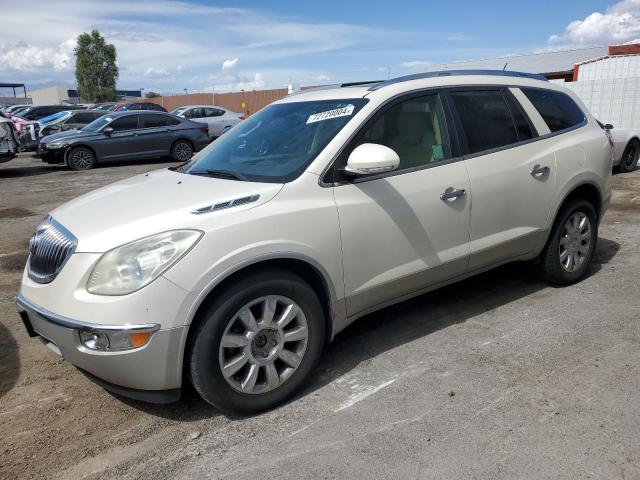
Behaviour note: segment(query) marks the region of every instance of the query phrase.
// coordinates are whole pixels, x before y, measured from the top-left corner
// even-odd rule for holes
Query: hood
[[[78,238],[77,252],[94,252],[101,253],[134,240],[173,229],[188,228],[204,230],[202,225],[226,215],[235,215],[239,212],[266,203],[275,197],[282,188],[283,184],[246,182],[184,174],[164,169],[140,175],[112,184],[79,197],[53,210],[50,215]],[[238,199],[257,195],[258,198],[247,203],[201,214],[191,213],[195,210]]]
[[[79,130],[65,130],[67,131],[60,132],[50,135],[46,136],[42,138],[41,142],[47,144],[65,138],[70,138],[68,139],[79,137],[95,136],[100,134],[96,132],[86,132]],[[51,125],[50,124],[44,127]]]

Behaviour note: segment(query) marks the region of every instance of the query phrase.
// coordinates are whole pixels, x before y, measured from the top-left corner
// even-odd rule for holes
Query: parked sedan
[[[44,137],[41,141],[39,151],[44,162],[51,164],[66,163],[72,170],[85,170],[95,167],[97,163],[104,161],[112,161],[153,158],[169,156],[176,161],[188,161],[193,153],[209,143],[208,128],[201,124],[160,112],[140,111],[110,113],[101,117],[79,130],[67,131]]]
[[[19,112],[12,114],[15,116],[27,121],[37,121],[47,116],[63,111],[71,110],[86,109],[84,106],[72,105],[38,105],[36,106],[31,106]]]
[[[615,128],[610,131],[614,144],[614,157],[613,164],[616,170],[623,173],[633,171],[637,166],[640,155],[640,134],[635,130],[624,128]]]
[[[177,108],[171,112],[172,114],[198,122],[207,124],[209,129],[209,133],[212,138],[217,138],[234,126],[247,117],[245,115],[233,112],[217,106],[207,105],[190,105]]]
[[[0,116],[0,163],[6,162],[14,158],[19,148],[19,144],[17,139],[17,135],[15,131],[15,127],[9,119]]]

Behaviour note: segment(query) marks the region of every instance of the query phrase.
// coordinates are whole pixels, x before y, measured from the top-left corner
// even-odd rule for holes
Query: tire
[[[172,160],[179,162],[185,162],[189,160],[193,155],[194,149],[192,145],[189,141],[185,140],[178,140],[172,145],[170,153]]]
[[[596,248],[598,235],[598,217],[592,204],[584,199],[573,199],[568,202],[560,209],[546,245],[539,257],[537,265],[539,276],[547,282],[558,285],[569,285],[580,281],[588,271]]]
[[[224,412],[239,414],[251,414],[273,408],[289,399],[305,384],[320,358],[324,343],[324,315],[319,299],[309,285],[296,275],[286,271],[263,271],[239,279],[218,294],[212,302],[204,308],[192,327],[185,358],[186,366],[192,385],[204,400]],[[274,311],[273,323],[265,319],[266,304]],[[300,309],[298,314],[286,316],[289,307]],[[288,318],[289,322],[280,328],[277,324]],[[283,340],[283,333],[293,340]],[[223,365],[227,365],[228,371],[223,374]],[[250,311],[256,321],[252,323]],[[294,340],[306,335],[306,339]]]
[[[633,171],[636,167],[640,154],[640,144],[637,140],[633,139],[627,145],[625,149],[619,164],[616,168],[620,173],[625,173]]]
[[[88,170],[94,168],[97,163],[96,155],[92,150],[86,147],[74,147],[68,153],[66,162],[70,169],[78,171],[79,170]]]

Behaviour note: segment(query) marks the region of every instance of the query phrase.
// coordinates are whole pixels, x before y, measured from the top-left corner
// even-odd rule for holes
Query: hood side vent
[[[242,205],[255,202],[259,199],[260,195],[256,194],[249,196],[243,197],[228,201],[222,202],[217,204],[211,205],[194,210],[190,213],[197,215],[213,212]]]

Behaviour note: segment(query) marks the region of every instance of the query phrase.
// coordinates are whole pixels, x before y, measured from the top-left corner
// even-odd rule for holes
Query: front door
[[[460,89],[450,91],[450,97],[454,112],[458,115],[462,142],[468,156],[465,161],[471,183],[472,197],[470,270],[475,270],[507,261],[530,253],[540,246],[544,239],[546,225],[555,191],[556,173],[555,157],[552,140],[533,141],[537,134],[520,104],[506,89],[495,88],[491,89]]]
[[[137,135],[139,114],[129,114],[117,118],[108,125],[114,130],[109,134],[102,134],[102,137],[93,141],[98,152],[98,156],[103,160],[125,160],[138,157],[141,151],[141,146]]]
[[[401,157],[397,171],[373,177],[362,177],[333,187],[339,215],[342,240],[344,274],[348,316],[352,316],[413,294],[466,273],[469,254],[469,226],[470,218],[469,181],[464,162],[455,160],[456,149],[451,143],[442,101],[438,93],[431,93],[394,102],[370,121],[344,155],[361,143],[378,143],[392,148]],[[340,179],[339,168],[347,159],[342,157],[336,166],[336,178]]]

